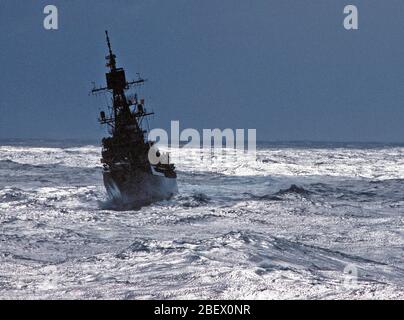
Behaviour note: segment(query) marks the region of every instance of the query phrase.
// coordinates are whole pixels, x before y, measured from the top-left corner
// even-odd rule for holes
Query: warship
[[[178,192],[177,181],[177,176],[174,164],[170,163],[169,155],[160,153],[154,141],[147,141],[148,125],[147,118],[155,113],[147,111],[144,99],[139,99],[136,91],[129,95],[128,91],[144,84],[146,80],[138,76],[138,80],[127,81],[124,69],[116,67],[116,57],[112,50],[110,39],[107,31],[105,31],[109,53],[106,57],[108,71],[106,75],[106,87],[94,88],[91,93],[107,92],[112,95],[111,100],[112,106],[108,106],[108,111],[100,111],[99,122],[108,127],[109,136],[102,139],[102,150],[103,178],[104,184],[110,199],[119,205],[139,207],[158,201],[168,199]]]

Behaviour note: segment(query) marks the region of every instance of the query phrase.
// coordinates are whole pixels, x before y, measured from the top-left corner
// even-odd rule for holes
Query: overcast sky
[[[108,28],[119,65],[125,67],[128,78],[136,78],[137,71],[149,80],[141,92],[157,114],[150,124],[154,127],[168,128],[171,120],[179,120],[181,128],[256,128],[258,140],[380,141],[404,142],[404,1],[274,0],[112,0],[27,1],[23,0],[0,0],[0,138],[99,138],[104,132],[97,122],[99,107],[106,105],[102,97],[95,98],[88,95],[93,81],[100,85],[104,84],[106,46],[103,31]],[[352,3],[359,8],[359,31],[346,31],[343,27],[343,7]],[[59,31],[48,31],[43,28],[43,7],[51,3],[59,8]]]

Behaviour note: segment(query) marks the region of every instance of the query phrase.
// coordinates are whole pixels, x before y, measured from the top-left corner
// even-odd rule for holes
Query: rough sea
[[[210,153],[187,149],[180,150],[181,160],[177,163],[179,194],[170,200],[160,202],[138,210],[116,211],[110,205],[103,186],[99,146],[80,143],[33,141],[2,141],[0,145],[0,299],[294,299],[379,299],[404,298],[404,146],[373,144],[265,143],[258,145],[256,158],[228,155],[211,157]]]

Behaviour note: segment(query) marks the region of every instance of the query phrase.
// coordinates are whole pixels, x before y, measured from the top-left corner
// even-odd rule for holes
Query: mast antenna
[[[110,40],[107,29],[105,32],[106,35],[107,43],[109,50],[109,54],[112,56],[113,55],[111,45]]]
[[[110,40],[107,29],[105,32],[106,36],[107,43],[109,51],[109,55],[105,58],[109,61],[108,62],[107,66],[110,67],[111,71],[117,70],[116,69],[116,56],[113,54],[111,46]]]

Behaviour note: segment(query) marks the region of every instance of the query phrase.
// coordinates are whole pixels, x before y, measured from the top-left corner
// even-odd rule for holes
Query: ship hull
[[[136,208],[148,205],[154,202],[169,199],[178,192],[178,188],[176,178],[170,178],[163,175],[155,175],[151,173],[142,171],[132,172],[117,171],[119,172],[104,171],[103,176],[104,184],[110,199],[116,204],[125,207],[125,208],[130,207]]]

